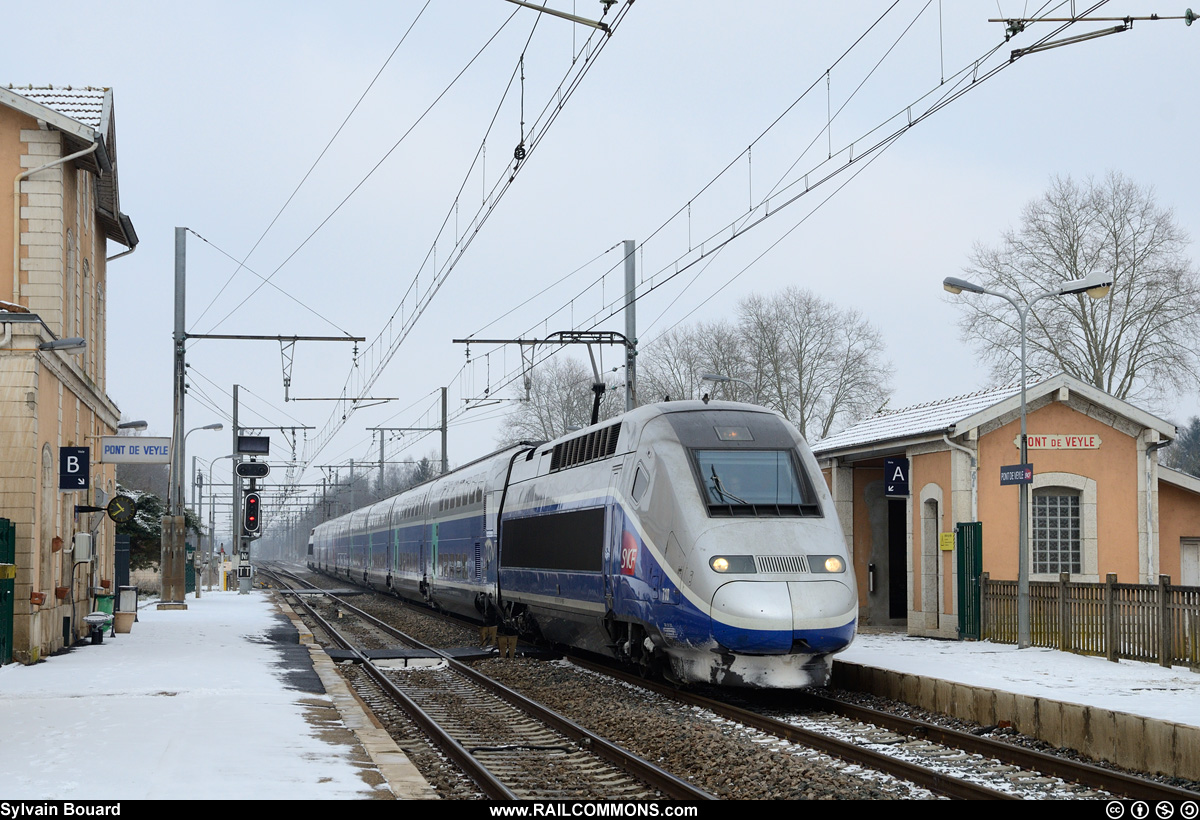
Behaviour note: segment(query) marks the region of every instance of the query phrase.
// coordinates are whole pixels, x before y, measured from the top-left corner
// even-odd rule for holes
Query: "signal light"
[[[248,492],[244,499],[244,514],[243,527],[245,534],[257,534],[261,529],[260,506],[260,495],[256,492]]]

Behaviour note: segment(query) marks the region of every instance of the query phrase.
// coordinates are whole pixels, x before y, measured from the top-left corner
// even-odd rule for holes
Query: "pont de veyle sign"
[[[104,436],[101,440],[101,453],[100,462],[105,463],[170,463],[170,451],[171,437]]]
[[[1027,434],[1027,450],[1066,450],[1099,449],[1101,445],[1101,440],[1099,436],[1094,434]],[[1020,440],[1018,436],[1014,441],[1014,445],[1019,449],[1020,445]]]

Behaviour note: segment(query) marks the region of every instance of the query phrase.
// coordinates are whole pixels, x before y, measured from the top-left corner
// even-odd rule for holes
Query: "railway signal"
[[[256,492],[250,492],[245,495],[243,506],[244,513],[243,522],[243,530],[245,535],[257,535],[261,530],[260,505],[260,495]]]

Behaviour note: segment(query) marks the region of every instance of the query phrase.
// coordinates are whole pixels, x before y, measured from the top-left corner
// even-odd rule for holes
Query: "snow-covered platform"
[[[1033,647],[1021,650],[1012,645],[939,640],[895,634],[860,634],[849,649],[835,658],[832,685],[881,695],[986,725],[1010,724],[1019,732],[1133,769],[1168,774],[1193,780],[1200,779],[1200,674],[1183,667],[1166,668],[1136,661],[1109,662],[1105,659]]]
[[[391,740],[370,722],[323,652],[300,643],[298,628],[267,592],[257,590],[243,596],[233,592],[205,592],[199,600],[188,597],[186,610],[161,610],[144,604],[129,634],[105,635],[102,644],[81,646],[32,666],[0,666],[0,782],[5,799],[385,799],[436,796]]]

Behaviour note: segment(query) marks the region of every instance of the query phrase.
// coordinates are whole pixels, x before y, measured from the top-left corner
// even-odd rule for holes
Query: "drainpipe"
[[[13,302],[20,305],[19,244],[20,230],[20,186],[22,181],[37,173],[50,168],[82,157],[94,152],[101,146],[97,140],[91,147],[18,174],[14,180],[13,197],[14,219],[13,242]]]
[[[949,438],[946,433],[943,433],[943,441],[950,447],[960,451],[967,455],[970,460],[971,468],[971,511],[972,521],[978,521],[977,504],[977,460],[974,452],[968,448],[953,442]]]
[[[110,262],[128,255],[132,253],[136,250],[136,245],[127,249],[127,250],[106,258],[106,263]]]
[[[127,250],[106,258],[106,263],[113,261],[133,253],[137,246],[137,239],[127,216],[118,212],[117,218],[121,225],[123,231],[126,235],[126,240],[131,242]]]
[[[12,324],[6,321],[3,325],[3,335],[0,339],[0,348],[7,348],[11,342],[12,338]]]
[[[1152,484],[1153,466],[1157,459],[1152,457],[1161,449],[1172,443],[1171,438],[1160,442],[1148,444],[1146,448],[1146,498],[1147,528],[1147,576],[1146,583],[1151,584],[1156,583],[1159,566],[1158,559],[1160,545],[1156,544],[1157,536],[1153,527],[1153,509],[1151,503],[1152,493],[1156,491]]]

